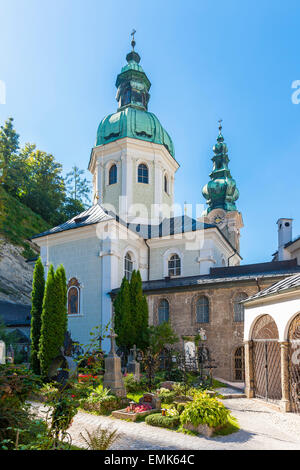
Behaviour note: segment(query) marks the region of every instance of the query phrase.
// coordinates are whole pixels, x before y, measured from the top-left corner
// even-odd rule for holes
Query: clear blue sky
[[[68,172],[73,164],[86,169],[91,149],[94,144],[98,124],[105,115],[117,110],[115,80],[125,61],[126,54],[130,49],[130,35],[132,28],[136,29],[137,50],[142,58],[141,64],[152,83],[149,110],[156,114],[170,134],[175,144],[176,158],[181,165],[176,177],[175,201],[195,204],[204,202],[201,191],[212,168],[212,150],[217,134],[217,120],[223,118],[223,133],[229,148],[230,168],[240,191],[238,206],[243,215],[245,227],[242,231],[241,252],[245,263],[269,261],[277,246],[277,218],[294,217],[294,236],[300,234],[299,195],[300,155],[300,106],[292,103],[292,82],[300,79],[299,42],[300,1],[296,0],[151,0],[113,0],[0,0],[0,80],[5,81],[7,89],[6,105],[0,105],[0,123],[12,115],[22,143],[35,142],[39,148],[53,154]]]

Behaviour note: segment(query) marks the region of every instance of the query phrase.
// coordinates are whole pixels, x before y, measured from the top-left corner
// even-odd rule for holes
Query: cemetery
[[[221,428],[227,433],[238,431],[238,426],[213,389],[220,385],[213,378],[214,361],[204,355],[205,332],[201,330],[196,347],[182,352],[177,346],[178,340],[168,323],[147,329],[147,344],[142,349],[135,346],[124,348],[118,339],[123,333],[116,299],[115,327],[119,334],[110,326],[92,331],[90,344],[82,346],[73,341],[66,325],[66,283],[63,266],[58,267],[56,271],[50,266],[45,287],[41,281],[43,273],[41,263],[37,261],[33,285],[31,364],[14,364],[12,356],[8,356],[5,341],[0,341],[0,436],[2,449],[46,450],[57,449],[72,450],[72,438],[68,431],[79,410],[98,415],[109,416],[113,419],[129,421],[137,424],[143,420],[146,425],[210,436]],[[48,411],[42,421],[31,413],[32,402],[43,403]],[[102,353],[101,342],[106,336],[110,342],[109,354]],[[109,429],[101,432],[108,434],[108,439],[114,439],[113,432],[109,436]],[[50,322],[49,318],[55,319],[55,323]]]

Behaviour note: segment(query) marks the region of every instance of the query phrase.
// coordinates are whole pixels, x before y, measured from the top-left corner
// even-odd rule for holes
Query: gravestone
[[[5,364],[6,362],[6,346],[4,341],[0,340],[0,364]]]
[[[152,407],[152,409],[156,409],[160,410],[161,408],[161,402],[160,398],[156,395],[152,393],[146,393],[140,398],[139,403],[140,404],[150,404]]]
[[[115,339],[117,336],[112,329],[109,337],[111,341],[111,349],[108,355],[105,359],[105,372],[103,380],[103,388],[109,388],[113,394],[117,396],[122,397],[126,396],[124,384],[121,369],[121,361],[120,357],[116,354],[116,350]]]
[[[140,380],[140,365],[138,361],[136,359],[136,347],[134,344],[134,348],[130,350],[130,354],[128,359],[127,370],[128,373],[132,373],[133,374],[136,381],[139,382]]]

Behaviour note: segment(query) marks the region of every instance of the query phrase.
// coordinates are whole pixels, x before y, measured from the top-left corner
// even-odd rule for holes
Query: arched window
[[[80,313],[80,285],[77,279],[73,278],[69,281],[68,286],[67,296],[68,308],[68,313],[69,315],[78,314]]]
[[[206,296],[202,296],[197,300],[196,309],[196,319],[197,323],[209,323],[209,301],[207,297]]]
[[[109,171],[109,185],[111,185],[117,183],[117,167],[114,163],[114,165],[112,165]]]
[[[175,254],[171,256],[168,262],[168,274],[170,277],[175,276],[180,276],[181,274],[181,261],[180,257],[176,254]]]
[[[166,175],[164,177],[164,190],[168,195],[168,179]]]
[[[124,274],[127,280],[130,281],[132,275],[133,269],[133,261],[131,256],[129,252],[127,252],[124,259]]]
[[[158,309],[158,323],[161,324],[164,322],[168,322],[169,320],[169,302],[165,299],[164,299],[160,301]]]
[[[244,293],[241,293],[237,295],[234,300],[234,321],[237,322],[243,322],[244,320],[244,307],[243,303],[240,303],[248,297],[248,295]]]
[[[245,367],[244,362],[245,364],[244,357],[244,348],[245,347],[241,346],[235,350],[234,357],[234,379],[238,381],[244,381],[245,379]]]
[[[144,164],[140,164],[138,167],[138,183],[142,183],[147,184],[149,183],[149,176],[148,167]]]

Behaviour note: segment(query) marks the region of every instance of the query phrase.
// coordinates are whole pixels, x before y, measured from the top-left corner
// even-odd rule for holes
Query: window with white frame
[[[144,164],[140,164],[138,167],[138,183],[142,183],[147,184],[149,183],[149,172],[148,167]]]
[[[127,280],[130,281],[132,275],[133,269],[133,260],[131,254],[128,252],[127,252],[124,259],[124,274]]]
[[[180,276],[181,274],[181,260],[178,254],[173,254],[170,258],[168,262],[168,276],[172,277],[173,276]]]
[[[117,168],[116,164],[113,164],[110,169],[109,172],[109,185],[111,185],[117,183]]]
[[[69,281],[68,286],[67,296],[68,308],[68,314],[70,315],[79,314],[80,312],[80,285],[77,279],[73,278]]]

